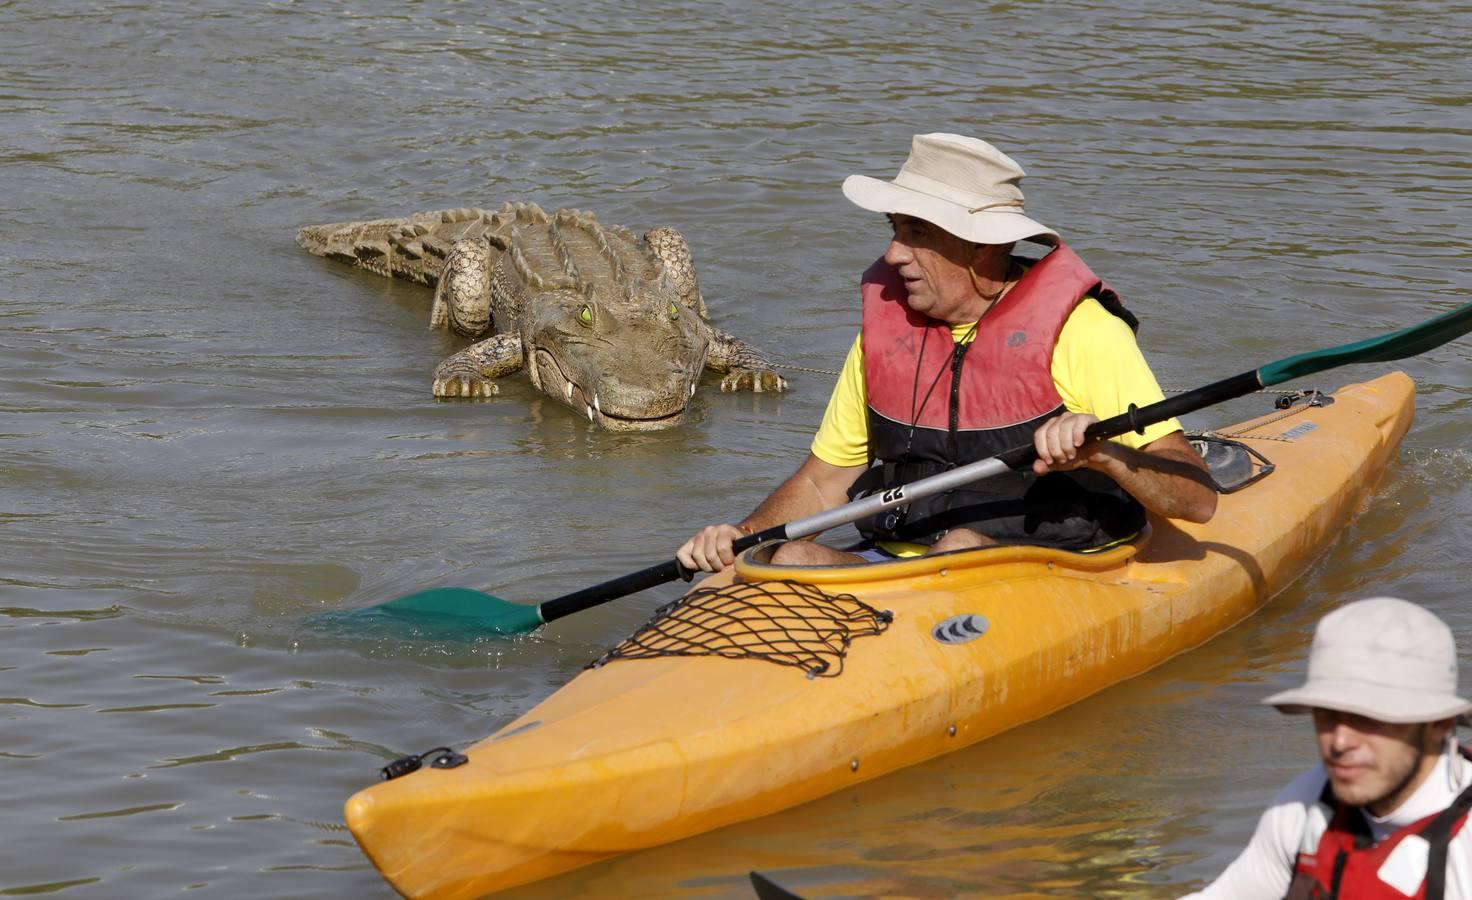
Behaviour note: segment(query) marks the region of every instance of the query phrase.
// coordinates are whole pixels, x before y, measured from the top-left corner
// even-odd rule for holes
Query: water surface
[[[605,434],[512,377],[492,403],[433,403],[427,374],[457,344],[426,327],[429,293],[304,255],[292,241],[299,225],[519,200],[582,208],[635,229],[671,224],[689,238],[715,321],[797,368],[836,370],[857,326],[856,276],[883,248],[885,224],[845,202],[837,188],[847,174],[893,175],[915,131],[952,130],[994,140],[1028,168],[1027,202],[1123,294],[1145,322],[1141,340],[1163,383],[1189,388],[1295,352],[1387,332],[1468,300],[1472,133],[1462,36],[1472,31],[1472,7],[1428,2],[1009,4],[673,4],[231,3],[0,3],[0,655],[2,894],[391,897],[342,827],[341,802],[395,754],[474,742],[538,701],[675,594],[672,587],[604,606],[516,642],[333,641],[299,627],[312,611],[367,605],[427,586],[465,584],[535,601],[662,560],[699,524],[741,516],[802,458],[832,377],[794,368],[786,396],[721,395],[707,378],[687,425],[662,434]],[[1245,841],[1263,804],[1311,755],[1306,725],[1259,708],[1258,698],[1298,681],[1313,622],[1343,602],[1378,592],[1412,597],[1447,618],[1472,653],[1462,566],[1469,541],[1472,354],[1463,342],[1406,362],[1418,385],[1418,420],[1376,498],[1309,575],[1239,628],[1152,673],[992,741],[779,815],[585,869],[522,891],[525,896],[748,896],[744,872],[760,867],[808,895],[1174,896],[1219,871]],[[1197,416],[1196,426],[1232,422],[1255,407],[1244,402]],[[1386,370],[1371,366],[1326,376],[1323,387]]]

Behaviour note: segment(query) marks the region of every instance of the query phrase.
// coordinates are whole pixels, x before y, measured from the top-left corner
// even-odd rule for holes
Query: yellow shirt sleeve
[[[1163,394],[1136,341],[1133,333],[1124,321],[1109,312],[1093,297],[1085,297],[1065,322],[1060,332],[1051,363],[1051,375],[1068,411],[1090,413],[1103,420],[1126,412],[1131,403],[1139,407],[1163,400]],[[1172,419],[1146,427],[1144,435],[1131,432],[1113,439],[1119,443],[1137,449],[1182,428],[1177,420]]]
[[[1102,420],[1126,412],[1130,403],[1143,407],[1164,397],[1128,325],[1091,297],[1083,299],[1061,328],[1051,363],[1051,375],[1067,410],[1093,414]],[[856,338],[849,351],[821,423],[810,446],[814,456],[837,467],[868,464],[867,390],[864,378],[861,336]],[[1143,435],[1130,432],[1113,440],[1136,449],[1182,428],[1176,419],[1148,426]],[[970,324],[953,326],[953,336],[959,339],[970,330]]]
[[[863,372],[862,336],[855,338],[833,391],[822,421],[811,445],[811,453],[825,462],[838,466],[866,465],[869,461],[868,442],[867,390]]]

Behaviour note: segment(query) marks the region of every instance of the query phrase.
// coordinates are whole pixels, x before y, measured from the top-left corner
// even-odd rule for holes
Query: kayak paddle
[[[1272,385],[1349,364],[1390,361],[1414,356],[1472,331],[1471,303],[1417,325],[1379,337],[1292,356],[1141,408],[1131,405],[1126,413],[1090,425],[1085,434],[1091,440],[1111,438],[1238,397]],[[456,620],[454,626],[502,634],[525,633],[554,620],[654,586],[695,576],[676,560],[672,560],[535,605],[516,603],[473,589],[456,587],[434,588],[401,597],[375,607],[332,614],[334,622],[351,627],[354,622],[421,620],[426,617]],[[897,507],[1029,465],[1037,458],[1034,446],[1026,445],[812,515],[739,538],[732,545],[737,554],[766,541],[800,539]]]

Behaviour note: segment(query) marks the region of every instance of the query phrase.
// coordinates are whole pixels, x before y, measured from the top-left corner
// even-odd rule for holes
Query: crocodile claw
[[[774,391],[779,392],[787,389],[787,382],[781,375],[770,369],[755,369],[738,367],[732,369],[721,379],[721,392],[751,391],[755,392]]]
[[[494,382],[479,375],[460,373],[436,378],[433,383],[433,396],[441,398],[452,398],[456,397],[467,398],[488,398],[498,394],[499,388]]]

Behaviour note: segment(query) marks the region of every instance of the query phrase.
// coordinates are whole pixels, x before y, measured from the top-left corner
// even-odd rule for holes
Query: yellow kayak
[[[973,743],[1059,709],[1201,644],[1250,615],[1318,558],[1365,502],[1411,424],[1415,388],[1407,376],[1394,373],[1226,430],[1239,447],[1269,460],[1276,470],[1221,498],[1215,518],[1204,526],[1153,518],[1149,531],[1131,544],[1087,554],[1028,547],[1000,547],[860,566],[784,567],[764,563],[763,547],[743,554],[733,572],[709,580],[606,658],[500,731],[465,751],[466,763],[452,768],[424,768],[358,792],[346,804],[346,822],[367,856],[396,889],[410,897],[476,897],[608,858],[777,811]]]

